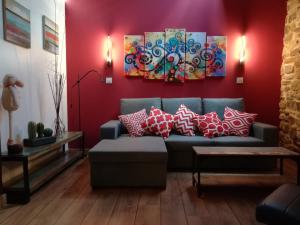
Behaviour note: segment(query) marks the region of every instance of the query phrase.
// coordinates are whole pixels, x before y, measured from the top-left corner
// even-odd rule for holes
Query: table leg
[[[23,173],[24,189],[24,202],[22,203],[26,203],[30,201],[30,192],[29,175],[28,162],[28,158],[26,157],[24,158],[23,159]]]
[[[64,143],[62,146],[62,150],[64,154],[66,152],[66,148]]]
[[[200,170],[199,157],[198,155],[196,160],[197,162],[197,192],[199,198],[201,195],[201,181]]]
[[[283,175],[284,174],[283,167],[283,158],[280,158],[280,175]]]
[[[197,161],[195,159],[196,155],[194,151],[193,154],[193,162],[192,166],[193,164],[192,173],[192,184],[194,188],[195,184],[196,184],[194,175],[196,170],[196,165],[195,161]]]
[[[300,185],[300,160],[298,159],[296,160],[297,166],[297,184]]]
[[[82,134],[81,141],[81,146],[82,154],[82,158],[86,157],[85,156],[85,152],[84,149],[85,147],[84,134]]]

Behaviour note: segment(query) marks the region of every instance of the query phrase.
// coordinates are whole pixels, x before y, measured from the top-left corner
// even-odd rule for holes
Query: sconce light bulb
[[[112,63],[112,42],[110,37],[108,34],[106,42],[106,61],[108,65],[111,65]]]
[[[240,58],[239,56],[240,60],[240,63],[244,63],[245,62],[246,52],[246,38],[244,34],[242,37],[241,35],[240,42]]]

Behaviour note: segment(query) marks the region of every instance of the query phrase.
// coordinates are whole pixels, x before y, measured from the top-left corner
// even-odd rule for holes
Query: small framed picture
[[[31,46],[31,37],[30,14],[30,10],[26,8],[14,0],[3,0],[3,20],[4,40],[5,40],[9,42],[20,46],[26,48],[30,48]]]
[[[43,16],[43,47],[45,50],[57,55],[59,54],[59,32],[58,25],[47,17],[45,16]]]

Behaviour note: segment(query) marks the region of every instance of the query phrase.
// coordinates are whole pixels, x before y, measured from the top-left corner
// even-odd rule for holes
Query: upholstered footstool
[[[160,137],[147,136],[134,138],[126,136],[121,136],[120,138],[112,140],[110,139],[105,139],[101,141],[89,151],[89,156],[91,173],[91,184],[93,188],[102,187],[166,187],[167,161],[167,150],[163,139]]]
[[[262,203],[257,206],[256,211],[256,219],[260,222],[264,223],[268,225],[300,225],[300,187],[296,185],[292,184],[286,184],[281,186],[268,196]]]

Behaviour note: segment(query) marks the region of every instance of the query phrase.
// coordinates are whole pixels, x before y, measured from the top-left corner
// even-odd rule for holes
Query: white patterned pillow
[[[231,135],[244,136],[249,136],[249,131],[251,126],[254,122],[257,115],[258,114],[254,114],[243,112],[226,107],[224,113],[224,120],[223,122],[229,127],[229,131]]]
[[[193,121],[195,117],[196,119],[197,114],[188,109],[185,105],[181,104],[174,117],[174,126],[175,130],[181,134],[188,136],[193,136],[195,135],[194,130],[194,123]]]
[[[128,132],[131,137],[136,137],[143,136],[144,132],[144,130],[141,126],[141,122],[142,123],[146,120],[148,116],[145,109],[144,109],[137,112],[131,114],[121,115],[118,117],[122,124],[124,125]]]

